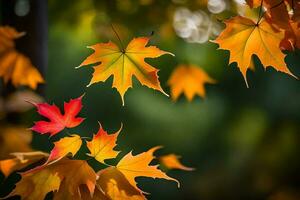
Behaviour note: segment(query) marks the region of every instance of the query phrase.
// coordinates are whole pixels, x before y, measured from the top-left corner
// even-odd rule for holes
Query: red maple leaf
[[[72,128],[77,126],[82,123],[82,121],[85,119],[80,117],[76,117],[82,108],[82,99],[83,95],[75,99],[72,99],[68,102],[64,102],[64,115],[62,114],[60,110],[55,104],[51,105],[50,105],[46,103],[33,103],[36,107],[39,114],[49,119],[51,121],[41,121],[35,122],[35,125],[30,129],[32,130],[42,134],[50,133],[51,136],[55,135],[61,131],[65,128]]]

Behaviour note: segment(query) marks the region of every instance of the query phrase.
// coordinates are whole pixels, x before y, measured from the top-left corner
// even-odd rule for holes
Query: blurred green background
[[[229,52],[217,49],[217,45],[210,42],[201,43],[184,39],[175,31],[174,16],[178,9],[188,9],[192,12],[199,10],[206,12],[210,19],[223,19],[236,14],[238,9],[233,1],[226,1],[227,8],[221,13],[211,13],[204,1],[114,0],[107,1],[101,0],[63,0],[50,0],[48,4],[48,67],[45,72],[46,85],[44,87],[46,101],[62,106],[63,102],[85,93],[83,110],[81,116],[88,118],[82,125],[74,129],[74,132],[86,136],[92,136],[98,129],[97,120],[110,132],[118,130],[122,122],[123,129],[118,141],[118,149],[122,150],[122,155],[133,149],[137,154],[159,144],[165,146],[159,153],[175,153],[181,155],[183,163],[197,169],[191,172],[169,171],[169,175],[178,179],[182,186],[178,189],[175,183],[161,180],[138,179],[145,191],[152,193],[148,199],[218,200],[222,199],[289,200],[300,199],[300,158],[300,84],[298,80],[269,67],[265,72],[258,59],[254,58],[256,70],[247,72],[250,88],[246,88],[243,78],[235,63],[228,66]],[[169,93],[167,81],[175,66],[182,63],[190,63],[198,65],[207,71],[209,75],[219,82],[215,85],[207,85],[207,96],[204,100],[198,97],[189,103],[183,96],[176,102],[158,92],[142,86],[135,80],[133,88],[126,93],[124,108],[116,89],[111,89],[112,77],[107,82],[86,87],[92,75],[92,67],[75,69],[92,51],[85,47],[93,44],[110,40],[118,42],[111,28],[112,23],[125,44],[134,37],[150,35],[154,32],[150,43],[164,50],[174,53],[177,57],[165,56],[147,61],[160,70],[159,74],[162,87]],[[286,62],[289,68],[295,75],[300,76],[300,51],[288,52]],[[35,134],[33,144],[36,149],[49,151],[51,147],[47,137]],[[29,128],[40,117],[31,110],[23,119]],[[11,180],[5,180],[1,187],[12,188]],[[95,168],[99,167],[95,162],[91,162]]]

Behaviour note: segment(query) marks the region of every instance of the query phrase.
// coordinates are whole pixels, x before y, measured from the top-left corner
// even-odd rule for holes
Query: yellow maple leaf
[[[193,65],[179,65],[173,72],[171,76],[168,81],[168,83],[171,89],[171,96],[174,101],[176,101],[182,92],[183,93],[184,93],[188,100],[191,102],[195,95],[198,95],[202,97],[202,98],[205,97],[205,90],[204,86],[207,82],[211,84],[215,83],[215,80],[210,77],[206,72],[197,66]]]
[[[179,182],[175,179],[168,176],[158,168],[158,165],[149,165],[151,161],[155,158],[153,154],[156,150],[160,148],[161,147],[155,147],[150,149],[146,152],[136,155],[132,155],[132,152],[130,152],[123,157],[116,166],[116,167],[126,178],[130,184],[140,191],[144,192],[138,188],[135,179],[137,177],[145,177],[158,178],[162,178],[167,180],[171,180],[177,182],[179,188],[180,185]]]
[[[286,73],[296,78],[289,70],[284,62],[285,54],[282,53],[279,47],[281,42],[284,37],[284,32],[275,30],[271,25],[264,20],[261,20],[258,24],[250,19],[238,16],[226,21],[226,27],[225,29],[214,42],[219,44],[220,49],[229,50],[230,52],[230,63],[236,62],[240,70],[243,75],[247,85],[246,73],[250,65],[252,55],[256,55],[260,60],[265,69],[270,65],[275,69],[282,72]]]
[[[93,157],[98,161],[104,164],[104,160],[109,159],[115,158],[119,153],[119,151],[115,151],[114,149],[116,145],[117,139],[118,136],[122,128],[121,126],[120,130],[113,134],[108,134],[100,125],[99,130],[97,134],[93,136],[93,138],[91,141],[87,142],[87,146],[90,152],[89,156]]]
[[[71,137],[65,137],[56,142],[54,142],[54,148],[52,149],[49,157],[45,164],[49,164],[48,165],[53,163],[56,162],[69,154],[70,154],[73,156],[77,153],[80,148],[82,144],[82,141],[80,136],[75,134],[71,135],[69,136]]]
[[[194,170],[194,168],[184,166],[179,160],[180,156],[173,154],[169,154],[167,155],[166,155],[159,157],[159,160],[162,165],[169,169],[179,169],[183,170],[190,171]]]
[[[44,80],[38,70],[33,66],[31,62],[27,57],[20,53],[15,50],[11,50],[4,53],[0,54],[0,77],[3,77],[5,83],[6,83],[11,80],[12,84],[16,87],[23,86],[27,86],[33,89],[36,89],[38,84],[40,83],[44,83]]]
[[[104,43],[99,43],[95,45],[88,47],[96,51],[88,57],[81,63],[79,67],[92,64],[95,65],[94,70],[93,76],[89,85],[99,82],[103,82],[107,80],[110,76],[114,75],[113,82],[113,87],[116,88],[120,95],[121,96],[123,105],[124,105],[124,95],[128,88],[132,87],[132,76],[135,76],[140,83],[144,85],[159,91],[167,95],[163,90],[160,85],[157,74],[158,70],[150,65],[143,60],[146,58],[155,58],[165,54],[174,55],[168,52],[163,51],[154,46],[150,46],[146,47],[149,41],[150,37],[139,37],[131,40],[126,49],[122,49],[112,42]]]

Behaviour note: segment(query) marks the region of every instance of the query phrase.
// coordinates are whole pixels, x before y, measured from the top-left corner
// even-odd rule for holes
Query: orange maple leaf
[[[167,155],[166,155],[159,157],[159,160],[162,165],[169,169],[179,169],[183,170],[190,171],[194,170],[194,168],[184,166],[179,160],[180,156],[173,154],[169,154]]]
[[[284,32],[275,30],[271,25],[264,20],[261,20],[258,24],[250,19],[238,16],[228,20],[224,22],[227,24],[225,29],[214,42],[219,44],[219,49],[230,50],[230,63],[236,62],[240,70],[243,75],[247,85],[246,73],[250,65],[252,55],[256,55],[260,60],[264,67],[272,66],[276,70],[286,73],[296,78],[289,70],[284,62],[285,54],[282,53],[279,47],[280,43],[284,37]],[[235,44],[239,43],[239,45]]]
[[[151,161],[155,158],[153,155],[154,152],[161,147],[155,147],[150,149],[146,152],[136,155],[132,155],[132,152],[130,152],[123,157],[116,166],[116,170],[117,168],[126,178],[131,185],[141,192],[144,192],[138,188],[135,179],[137,177],[145,177],[158,178],[162,178],[167,180],[171,180],[177,182],[179,188],[180,185],[179,182],[175,179],[168,176],[158,168],[158,165],[149,165]]]
[[[33,66],[31,62],[27,57],[15,50],[15,44],[14,40],[24,35],[24,32],[18,33],[14,28],[7,26],[0,26],[0,77],[3,77],[5,84],[10,80],[15,87],[24,86],[28,86],[35,90],[39,83],[44,83],[44,80],[38,70]]]
[[[13,27],[7,26],[0,26],[0,53],[4,53],[3,52],[8,50],[14,48],[15,46],[14,40],[18,38],[23,36],[25,34],[24,32],[20,32],[16,31]]]
[[[36,89],[38,84],[40,83],[44,83],[44,80],[39,72],[32,64],[29,58],[20,53],[15,50],[10,50],[0,54],[0,77],[3,77],[5,83],[6,83],[11,80],[12,84],[16,87],[23,86],[27,86],[35,90]]]
[[[197,66],[193,65],[179,65],[172,73],[171,77],[169,78],[168,83],[170,85],[171,91],[171,96],[174,101],[176,101],[182,92],[183,93],[184,93],[188,100],[191,102],[195,95],[198,95],[202,97],[202,98],[205,97],[205,90],[204,86],[207,82],[208,83],[212,84],[216,82],[203,70]]]
[[[104,130],[103,129],[100,124],[99,130],[97,134],[93,136],[93,138],[91,141],[87,142],[87,146],[90,152],[89,156],[93,157],[98,161],[105,164],[104,160],[109,159],[116,158],[119,153],[119,151],[115,151],[114,149],[116,145],[117,139],[118,136],[122,128],[122,126],[117,132],[113,134],[109,134]]]
[[[89,85],[88,86],[94,83],[106,81],[110,76],[114,75],[113,83],[113,87],[116,88],[120,95],[121,96],[123,105],[124,105],[124,95],[128,88],[132,87],[132,76],[135,76],[140,83],[156,90],[158,90],[164,94],[167,95],[163,90],[160,85],[157,74],[158,70],[150,65],[143,60],[146,58],[155,58],[165,54],[174,55],[168,52],[163,51],[154,46],[150,46],[146,47],[149,41],[150,37],[138,37],[131,40],[126,49],[122,49],[112,42],[104,43],[99,43],[95,45],[88,47],[94,50],[95,52],[84,60],[79,67],[92,64],[95,65],[94,70],[93,76]]]

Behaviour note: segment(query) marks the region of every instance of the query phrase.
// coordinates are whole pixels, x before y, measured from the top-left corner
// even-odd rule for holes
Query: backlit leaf
[[[82,108],[82,101],[81,101],[83,96],[81,96],[75,99],[71,99],[70,102],[64,103],[64,116],[56,105],[50,105],[46,103],[40,103],[34,104],[36,107],[39,114],[49,119],[51,121],[41,121],[35,122],[35,125],[30,129],[32,130],[42,134],[50,133],[51,136],[56,134],[63,130],[65,128],[72,128],[77,126],[83,122],[84,118],[78,117],[77,116],[81,110]]]
[[[158,78],[158,70],[144,61],[145,58],[155,58],[165,54],[174,55],[169,52],[163,51],[154,46],[150,46],[146,47],[148,43],[150,38],[146,37],[139,37],[131,40],[126,49],[122,49],[112,42],[104,43],[99,43],[95,45],[88,47],[94,50],[94,53],[88,57],[81,63],[79,67],[92,64],[95,65],[94,70],[93,76],[89,85],[99,82],[104,82],[111,76],[113,76],[113,87],[115,87],[121,96],[123,104],[124,106],[124,95],[128,88],[132,87],[132,76],[135,76],[140,83],[144,85],[159,91],[166,94],[161,87]]]

